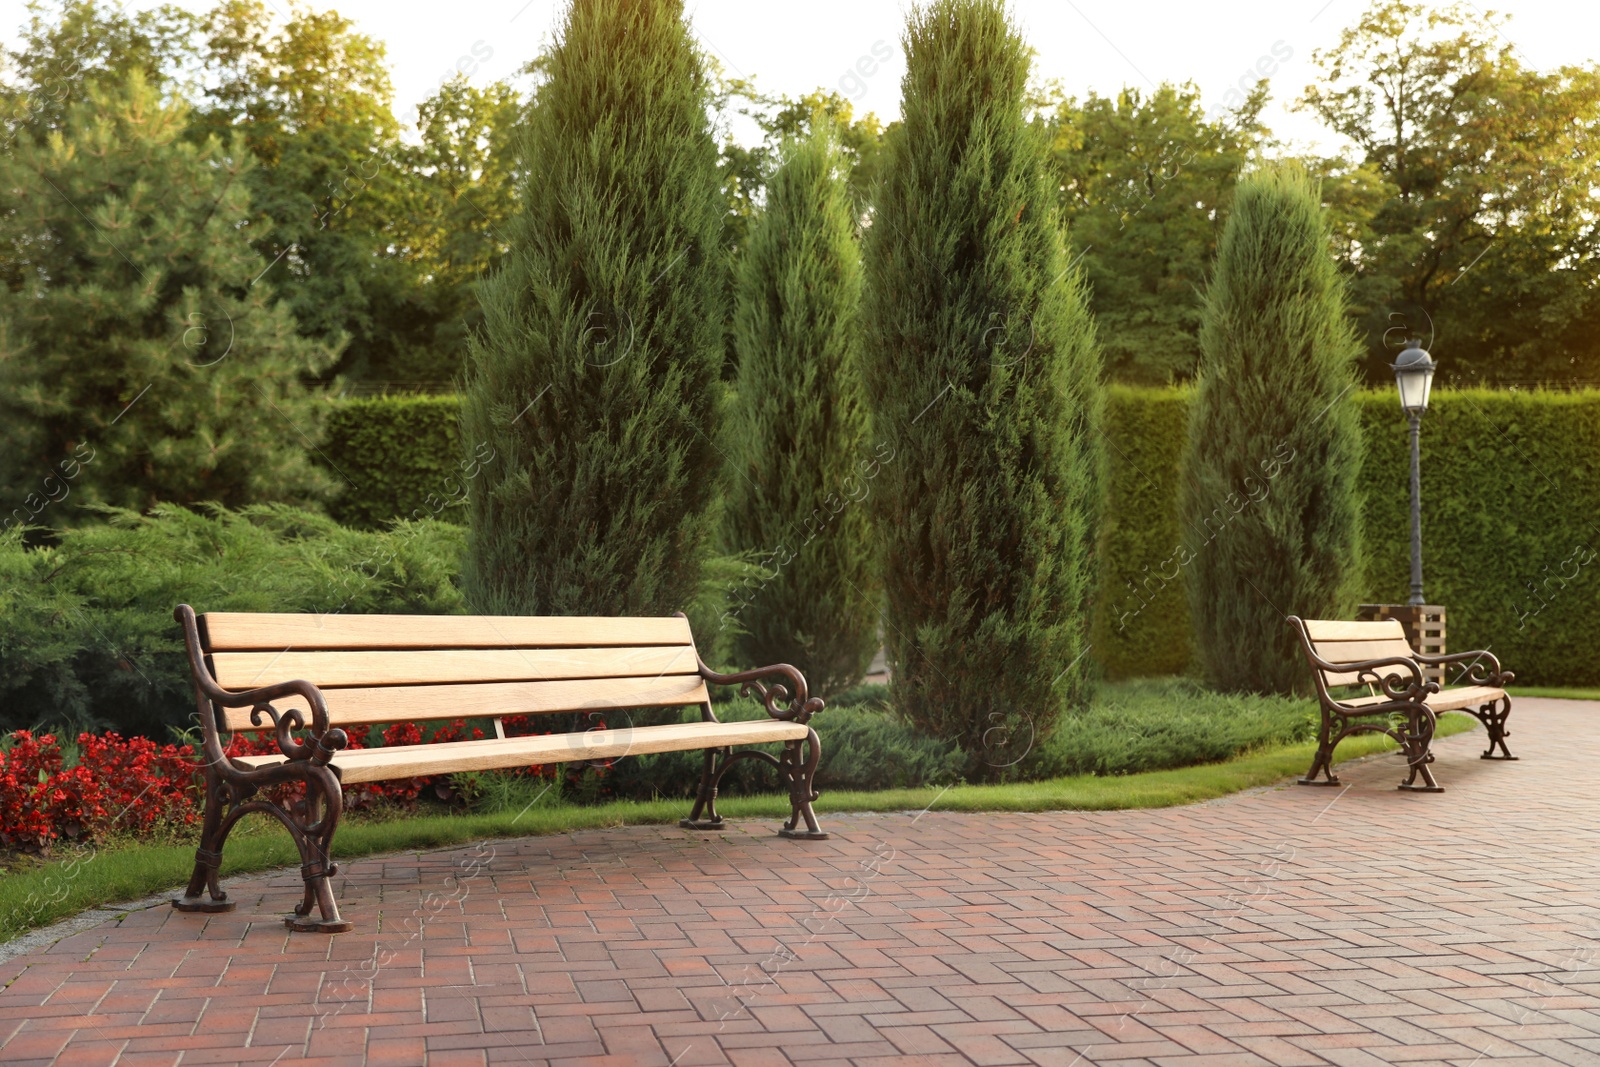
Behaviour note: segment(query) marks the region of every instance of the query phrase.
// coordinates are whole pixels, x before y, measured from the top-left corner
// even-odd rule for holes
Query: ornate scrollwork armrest
[[[206,699],[221,707],[252,707],[251,722],[260,727],[263,713],[270,719],[280,749],[288,760],[306,760],[316,765],[326,765],[337,751],[348,745],[348,735],[340,728],[332,728],[323,696],[315,684],[305,680],[291,680],[244,692],[231,692],[221,687],[206,666],[194,610],[187,604],[178,606],[174,615],[183,627],[192,675],[196,686]],[[293,736],[294,732],[306,728],[305,718],[297,708],[279,712],[271,702],[289,696],[299,696],[308,704],[312,715],[308,741],[302,742]],[[207,758],[215,763],[223,760],[222,746],[212,723],[202,715],[202,722]]]
[[[724,685],[740,685],[740,696],[756,695],[769,715],[775,719],[803,724],[826,707],[823,698],[809,697],[807,684],[799,669],[787,664],[779,664],[731,674],[721,674],[710,669],[703,661],[699,661],[700,675],[710,683]],[[789,683],[762,684],[761,679],[782,675]]]
[[[1421,663],[1431,665],[1466,664],[1460,679],[1468,684],[1504,688],[1514,680],[1514,673],[1503,670],[1497,658],[1487,650],[1437,655],[1417,654],[1416,659]]]
[[[1421,669],[1416,660],[1408,657],[1391,657],[1351,662],[1338,662],[1326,660],[1312,651],[1307,652],[1317,669],[1334,673],[1356,673],[1358,684],[1376,684],[1390,700],[1419,703],[1428,695],[1440,691],[1438,683],[1424,679]],[[1383,669],[1391,667],[1404,668],[1404,674],[1395,670],[1384,674]]]
[[[1424,680],[1419,667],[1413,660],[1398,657],[1388,660],[1377,660],[1347,665],[1347,670],[1356,670],[1359,684],[1376,684],[1390,700],[1412,703],[1422,703],[1428,695],[1439,692],[1439,684],[1430,680]],[[1397,672],[1382,674],[1379,669],[1391,666],[1404,666],[1409,668],[1409,678]]]
[[[246,693],[234,694],[236,701],[224,706],[242,706],[252,704],[251,723],[260,727],[263,713],[270,719],[280,751],[290,760],[307,760],[315,765],[326,765],[337,751],[348,746],[348,736],[344,730],[329,726],[325,705],[320,691],[310,682],[297,680]],[[302,742],[294,737],[294,732],[305,729],[304,715],[295,707],[281,712],[269,702],[286,695],[297,695],[306,699],[313,712],[312,726],[308,741]]]

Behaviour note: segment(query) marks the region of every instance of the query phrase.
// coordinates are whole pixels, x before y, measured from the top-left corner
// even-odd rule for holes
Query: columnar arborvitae
[[[740,365],[730,453],[736,475],[730,480],[729,533],[734,548],[756,553],[763,571],[734,596],[726,619],[742,629],[736,647],[746,665],[787,662],[801,668],[816,694],[826,696],[859,682],[877,647],[879,593],[866,498],[875,491],[879,458],[871,449],[859,364],[861,270],[846,163],[830,131],[787,145],[782,163],[767,186],[765,208],[754,225],[737,274],[734,337]]]
[[[1053,208],[1057,198],[1043,172],[1044,146],[1023,116],[1030,53],[998,0],[936,0],[912,15],[905,40],[908,68],[903,87],[903,126],[891,136],[867,242],[867,380],[878,434],[895,449],[873,494],[885,548],[886,632],[896,708],[920,727],[961,741],[983,766],[1010,761],[985,754],[997,740],[1045,732],[1059,712],[1082,697],[1093,548],[1102,488],[1100,360],[1081,282],[1071,267]]]
[[[1360,509],[1357,489],[1363,448],[1353,395],[1355,362],[1361,350],[1347,318],[1343,285],[1332,258],[1317,189],[1300,168],[1285,165],[1255,174],[1240,184],[1220,243],[1216,268],[1204,300],[1198,392],[1191,410],[1184,553],[1198,655],[1208,683],[1230,691],[1288,692],[1305,682],[1305,671],[1285,615],[1340,619],[1353,609],[1360,575]]]
[[[705,71],[683,19],[682,0],[573,0],[521,141],[525,172],[522,212],[511,230],[505,266],[482,287],[483,335],[473,346],[463,406],[464,443],[469,452],[486,442],[495,455],[471,485],[467,592],[474,609],[490,613],[663,614],[682,609],[693,599],[714,524],[722,458],[715,445],[725,299],[717,152],[707,121]]]

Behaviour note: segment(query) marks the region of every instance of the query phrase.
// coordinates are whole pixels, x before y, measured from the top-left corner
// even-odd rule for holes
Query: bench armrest
[[[1427,695],[1439,691],[1439,684],[1423,678],[1421,669],[1415,659],[1407,657],[1389,657],[1362,661],[1342,662],[1324,660],[1314,652],[1308,650],[1308,656],[1319,670],[1340,673],[1356,673],[1358,677],[1356,684],[1377,684],[1391,700],[1417,702]],[[1398,673],[1381,674],[1381,669],[1390,667],[1405,667],[1405,675]]]
[[[811,717],[824,709],[826,703],[820,698],[809,697],[807,684],[799,669],[787,664],[779,664],[731,674],[721,674],[710,669],[697,655],[700,675],[708,682],[721,685],[741,685],[740,696],[753,693],[761,700],[766,711],[774,719],[805,724]],[[786,681],[764,686],[760,679],[781,675]]]
[[[1406,657],[1391,657],[1345,663],[1325,661],[1315,656],[1319,668],[1342,673],[1358,673],[1357,684],[1377,684],[1389,699],[1403,701],[1420,701],[1425,695],[1438,692],[1440,688],[1437,682],[1424,680],[1420,667],[1414,659]],[[1380,669],[1388,667],[1405,667],[1410,679],[1399,673],[1381,674]]]
[[[1422,664],[1435,665],[1446,665],[1454,663],[1467,663],[1464,673],[1466,682],[1470,684],[1503,687],[1514,680],[1514,673],[1503,670],[1497,658],[1486,650],[1437,655],[1417,654],[1415,658]]]
[[[1322,700],[1337,703],[1328,693],[1322,672],[1358,674],[1358,681],[1354,684],[1377,684],[1391,701],[1420,704],[1428,694],[1439,692],[1439,683],[1425,680],[1415,657],[1388,657],[1362,661],[1340,662],[1326,660],[1316,652],[1303,620],[1296,616],[1289,616],[1288,621],[1297,632],[1305,655],[1312,665],[1315,682]],[[1379,674],[1380,668],[1402,667],[1406,673]]]
[[[251,723],[261,726],[263,712],[270,718],[280,750],[288,760],[307,760],[316,765],[326,765],[337,751],[347,746],[348,738],[344,730],[331,727],[324,699],[319,689],[308,680],[291,680],[243,692],[232,692],[221,687],[206,666],[195,613],[189,605],[180,604],[174,616],[182,626],[192,674],[201,706],[201,722],[207,759],[219,763],[226,760],[216,723],[205,707],[207,701],[222,707],[252,707]],[[297,741],[292,732],[306,728],[303,714],[296,707],[280,713],[270,702],[288,696],[300,696],[310,706],[312,718],[308,742]]]

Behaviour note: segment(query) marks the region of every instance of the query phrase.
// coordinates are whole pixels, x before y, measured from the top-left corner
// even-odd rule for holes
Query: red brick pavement
[[[1516,764],[1480,762],[1481,732],[1442,741],[1437,769],[1446,795],[1398,794],[1399,760],[1384,756],[1344,770],[1347,790],[1283,787],[1187,808],[1143,812],[831,817],[829,842],[780,841],[766,825],[742,825],[718,838],[661,826],[585,832],[348,863],[339,895],[357,931],[336,937],[286,933],[278,913],[297,897],[297,872],[233,880],[239,911],[210,918],[152,908],[65,938],[48,950],[0,964],[0,1056],[6,1063],[139,1065],[313,1061],[342,1064],[889,1064],[1600,1064],[1600,921],[1599,704],[1524,700],[1514,716]]]

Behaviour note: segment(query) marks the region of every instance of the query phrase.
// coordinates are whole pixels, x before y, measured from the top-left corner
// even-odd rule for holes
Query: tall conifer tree
[[[523,136],[524,201],[502,269],[482,286],[483,335],[473,346],[462,417],[466,447],[488,443],[496,456],[471,486],[467,592],[476,611],[514,614],[664,614],[685,608],[695,596],[716,515],[722,459],[716,445],[726,288],[716,147],[708,124],[706,74],[684,21],[681,0],[573,0]]]
[[[764,573],[730,607],[740,625],[739,654],[746,664],[789,662],[801,668],[816,694],[826,696],[859,682],[876,651],[879,607],[867,498],[874,490],[881,457],[871,449],[859,364],[861,269],[846,162],[831,131],[825,128],[786,147],[783,162],[767,184],[765,207],[753,228],[738,270],[734,331],[739,367],[731,451],[736,473],[730,482],[730,533],[735,547],[759,554]]]
[[[1363,446],[1353,393],[1359,346],[1346,311],[1344,285],[1332,257],[1318,191],[1301,168],[1287,164],[1251,175],[1238,187],[1219,247],[1216,267],[1204,301],[1198,386],[1191,412],[1184,554],[1198,656],[1208,683],[1229,691],[1290,692],[1305,679],[1286,614],[1339,619],[1354,609],[1360,574],[1361,517],[1358,488]]]
[[[1008,762],[986,754],[997,738],[1047,731],[1057,714],[1083,697],[1088,603],[1095,571],[1093,548],[1102,491],[1100,362],[1084,291],[1064,249],[1041,139],[1023,116],[1030,53],[999,0],[935,0],[912,14],[905,40],[908,67],[903,86],[903,124],[890,138],[867,244],[867,384],[875,411],[875,430],[896,448],[883,491],[874,493],[885,548],[886,627],[895,705],[909,720],[934,733],[958,739],[984,766]]]

